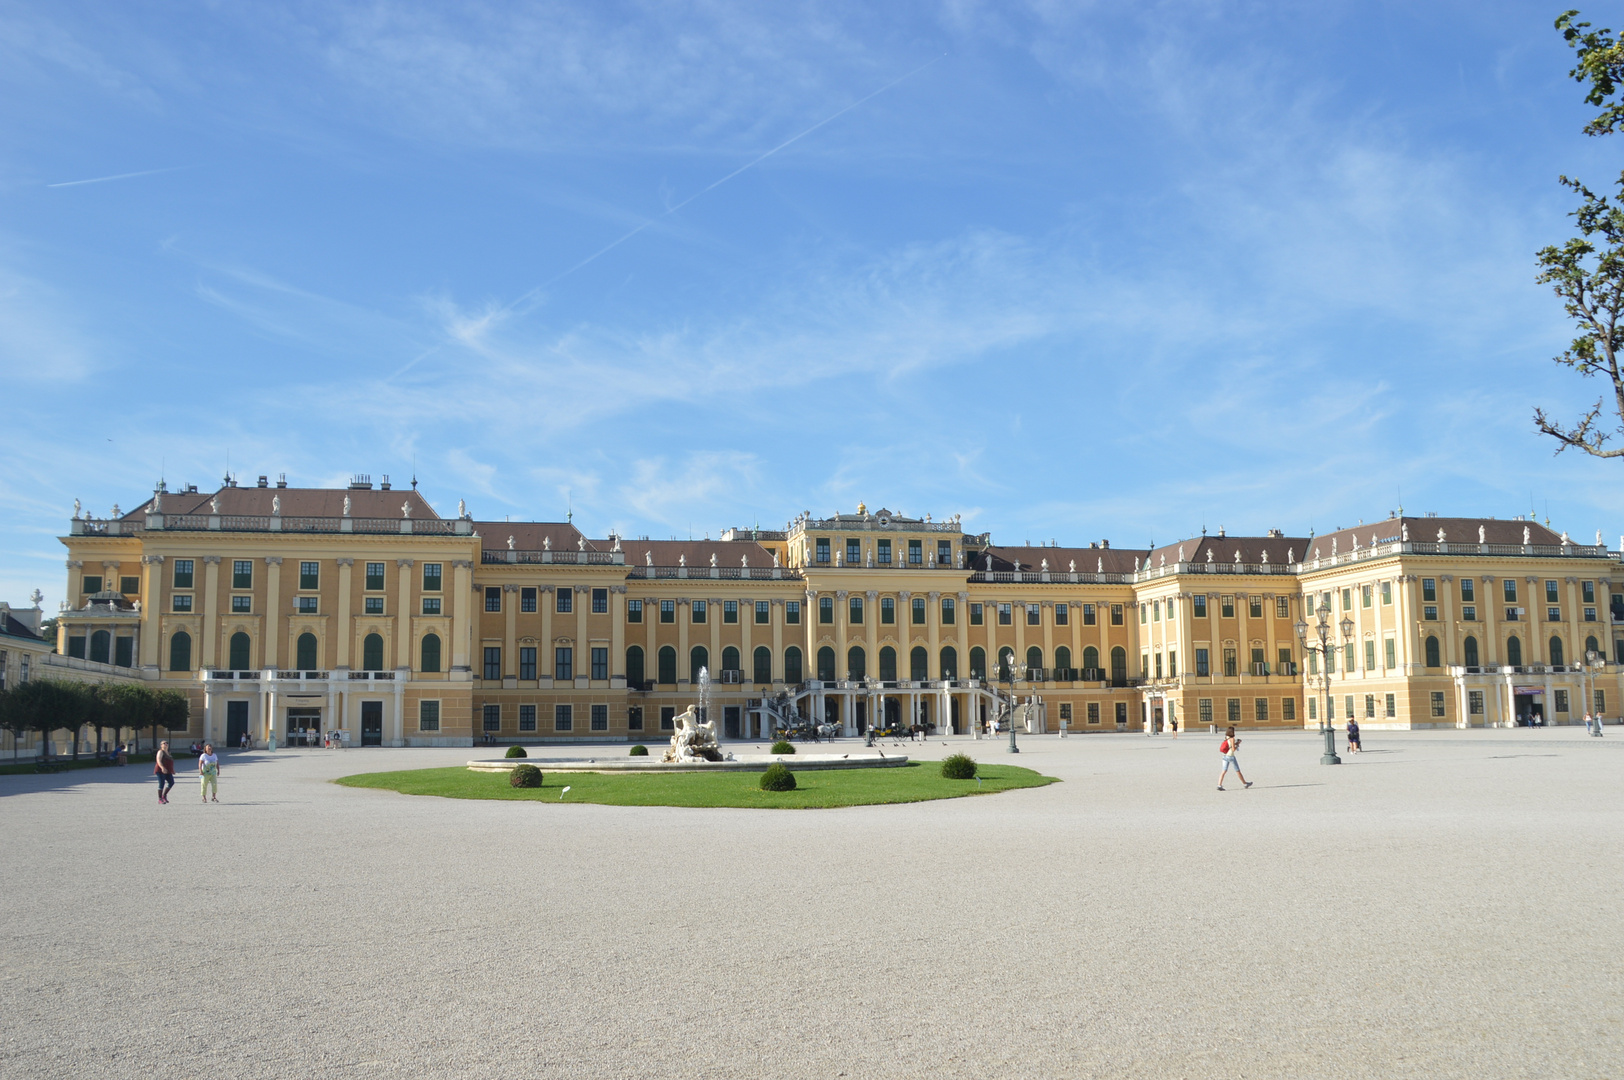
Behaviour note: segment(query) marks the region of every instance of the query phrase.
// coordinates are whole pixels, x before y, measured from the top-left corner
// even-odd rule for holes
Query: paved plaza
[[[1019,762],[1065,782],[991,797],[825,811],[690,810],[442,800],[336,787],[325,781],[352,772],[456,764],[492,750],[300,750],[227,756],[220,805],[202,806],[184,773],[171,806],[159,807],[144,768],[0,778],[2,1073],[8,1077],[544,1076],[549,1077],[1616,1077],[1624,1073],[1620,918],[1624,727],[1599,740],[1567,729],[1367,733],[1367,752],[1327,769],[1311,733],[1249,734],[1240,756],[1254,789],[1217,792],[1216,736],[1024,738]],[[992,763],[1010,760],[999,743],[936,740],[917,756],[964,750]],[[559,756],[624,755],[620,746],[546,751]]]

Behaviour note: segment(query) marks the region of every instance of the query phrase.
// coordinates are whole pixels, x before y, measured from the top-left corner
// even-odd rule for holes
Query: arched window
[[[1561,666],[1565,663],[1563,642],[1559,637],[1553,636],[1549,642],[1549,661],[1552,666]]]
[[[817,656],[818,680],[828,682],[837,680],[837,667],[835,650],[831,647],[825,646],[819,649]]]
[[[786,649],[784,659],[784,682],[791,684],[799,684],[803,679],[803,656],[801,651],[798,647],[792,646]],[[831,653],[831,668],[832,666],[832,651]]]
[[[191,639],[188,633],[184,631],[177,631],[171,639],[169,670],[174,672],[187,671],[191,670]]]
[[[742,666],[740,662],[740,654],[737,648],[729,645],[723,648],[721,668],[725,671],[742,671]]]
[[[863,649],[859,646],[852,646],[848,652],[847,661],[848,677],[853,680],[861,680],[866,678],[866,656]]]
[[[103,663],[111,662],[111,634],[105,630],[96,630],[91,634],[90,643],[90,660]]]
[[[1425,656],[1425,666],[1431,668],[1440,667],[1440,648],[1438,638],[1429,635],[1424,642]]]
[[[923,646],[915,646],[910,653],[910,679],[914,681],[924,681],[928,679],[928,652]]]
[[[1125,684],[1127,677],[1127,655],[1124,647],[1118,646],[1111,649],[1111,682],[1118,684]]]
[[[999,649],[998,658],[998,666],[996,676],[1000,680],[1009,678],[1014,661],[1014,654],[1012,648],[1006,646]]]
[[[420,672],[437,673],[441,671],[441,640],[437,634],[429,633],[422,638],[420,649]]]
[[[299,636],[296,645],[296,667],[301,670],[314,670],[319,666],[318,653],[318,643],[315,635],[307,632]]]
[[[663,684],[675,684],[677,680],[677,653],[674,647],[668,645],[660,648],[658,655],[658,683]]]
[[[1097,672],[1099,668],[1099,654],[1097,649],[1092,646],[1086,646],[1083,651],[1082,667],[1086,671],[1090,671]],[[1093,676],[1093,678],[1099,678],[1098,674]]]
[[[986,669],[986,659],[985,650],[978,646],[971,648],[969,660],[970,666],[970,679],[983,679],[987,678]]]
[[[698,683],[701,670],[708,667],[708,649],[703,646],[695,646],[691,649],[690,658],[690,681]]]
[[[757,683],[768,683],[772,682],[771,673],[771,650],[766,646],[757,646],[753,652],[753,681]]]
[[[1467,667],[1480,667],[1478,642],[1474,636],[1466,636],[1464,643],[1464,662]]]
[[[947,680],[957,680],[958,676],[956,648],[950,646],[946,646],[941,649],[939,657],[940,665],[940,678]]]
[[[369,671],[382,671],[384,666],[384,643],[381,635],[374,633],[370,633],[363,639],[363,669]]]
[[[1071,670],[1071,656],[1069,648],[1065,646],[1060,646],[1056,648],[1054,664],[1057,669],[1068,672]]]
[[[1600,651],[1597,639],[1593,635],[1586,638],[1585,646],[1586,654],[1585,659],[1588,664],[1590,661],[1589,653],[1596,653],[1599,661],[1605,661],[1605,655]]]
[[[879,650],[879,678],[883,681],[897,681],[897,659],[895,649],[886,645]]]
[[[1042,648],[1035,646],[1030,646],[1027,651],[1026,664],[1029,669],[1043,669],[1043,657]]]
[[[642,647],[634,645],[629,647],[626,652],[626,667],[627,683],[629,688],[642,689],[645,677],[645,655]]]
[[[232,670],[247,670],[252,667],[251,652],[251,639],[247,633],[239,631],[231,636],[229,644],[229,665]]]
[[[1521,642],[1517,636],[1512,636],[1508,639],[1506,652],[1508,665],[1515,667],[1523,665]]]

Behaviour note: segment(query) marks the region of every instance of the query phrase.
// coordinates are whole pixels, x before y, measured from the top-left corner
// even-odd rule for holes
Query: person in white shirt
[[[219,760],[211,744],[205,744],[203,752],[197,760],[202,792],[202,801],[206,803],[210,801],[218,802],[218,786]]]

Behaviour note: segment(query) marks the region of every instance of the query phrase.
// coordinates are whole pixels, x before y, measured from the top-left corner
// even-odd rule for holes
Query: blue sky
[[[1554,456],[1530,425],[1534,404],[1575,417],[1598,390],[1550,364],[1569,336],[1557,300],[1534,282],[1534,251],[1568,234],[1562,172],[1605,185],[1624,162],[1624,143],[1581,136],[1589,114],[1552,21],[1562,6],[1519,3],[810,4],[86,4],[0,4],[0,373],[6,387],[0,487],[0,597],[60,596],[65,526],[75,497],[99,513],[140,501],[162,473],[172,486],[285,472],[293,485],[341,485],[353,471],[418,478],[442,513],[465,497],[476,516],[559,519],[569,504],[586,532],[679,537],[868,505],[948,516],[1004,541],[1160,543],[1201,529],[1319,531],[1406,511],[1541,516],[1581,537],[1624,532],[1623,465]]]

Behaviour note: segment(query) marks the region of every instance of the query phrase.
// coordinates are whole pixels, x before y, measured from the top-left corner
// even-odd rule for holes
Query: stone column
[[[678,639],[676,672],[677,682],[679,686],[685,681],[684,676],[690,673],[690,628],[692,616],[691,598],[679,597],[676,601],[676,622]]]
[[[538,668],[538,675],[549,678],[555,678],[556,674],[553,638],[553,620],[556,604],[556,594],[554,586],[541,586],[538,593],[538,603],[542,617],[542,636]],[[538,716],[538,734],[541,729]]]
[[[626,647],[625,636],[625,596],[628,587],[622,584],[610,587],[609,602],[611,625],[611,651],[609,672],[613,677],[618,667],[620,675],[625,676],[624,660]]]
[[[453,598],[452,657],[451,674],[454,680],[460,675],[462,681],[472,678],[470,654],[473,636],[473,614],[471,609],[472,572],[473,564],[470,560],[453,560]]]
[[[204,564],[204,595],[202,607],[201,656],[201,669],[206,672],[217,666],[219,627],[218,620],[220,555],[205,555],[202,560]],[[207,707],[205,722],[207,725]]]
[[[347,671],[352,666],[350,654],[353,634],[352,627],[352,580],[354,559],[350,557],[336,558],[338,577],[338,588],[336,622],[336,642],[335,667]],[[410,635],[403,632],[408,623],[405,618],[408,614],[403,606],[396,614],[396,625],[401,628],[403,634],[397,634],[397,638]]]
[[[141,624],[150,630],[140,635],[139,664],[153,674],[159,670],[161,635],[158,628],[161,610],[162,568],[165,556],[160,555],[142,555],[141,560],[144,572]],[[65,644],[58,647],[65,652]]]
[[[754,683],[753,636],[754,614],[754,602],[747,598],[738,601],[739,611],[740,664],[743,674],[751,677],[740,681]],[[741,735],[748,737],[749,720],[742,721]],[[764,694],[770,690],[770,681],[765,688],[756,688],[757,692]]]
[[[517,676],[518,671],[517,658],[517,628],[519,585],[508,583],[503,585],[504,639],[502,674]]]
[[[281,556],[268,556],[264,558],[267,565],[266,584],[264,662],[265,669],[274,669],[278,667],[279,649],[282,633],[280,609],[281,603],[280,569],[283,560]],[[274,714],[274,694],[271,707]],[[274,716],[268,723],[274,726]]]
[[[412,603],[414,559],[397,559],[397,601],[395,619],[395,667],[409,669],[413,666],[412,659],[413,644],[411,631],[413,610]],[[345,598],[340,604],[347,604],[349,585],[341,559],[340,582]],[[342,625],[344,648],[348,648],[348,639],[354,635],[348,631],[347,608],[342,608],[344,621]],[[453,638],[457,637],[453,626]]]
[[[658,677],[658,638],[659,598],[647,596],[644,600],[644,610],[643,614],[646,640],[644,662],[644,676],[646,681],[656,681]],[[644,716],[645,730],[650,721],[649,717]],[[650,674],[655,676],[654,680],[647,679]]]
[[[927,680],[933,677],[938,680],[944,677],[940,666],[941,633],[940,610],[941,592],[932,591],[927,594],[926,605],[927,664],[926,669]],[[937,719],[937,728],[941,729],[941,720]]]

